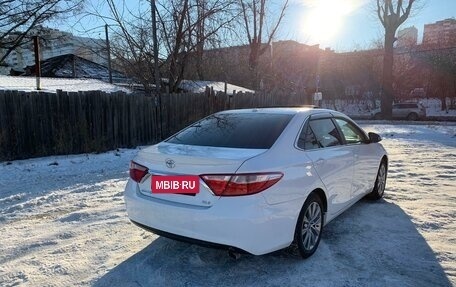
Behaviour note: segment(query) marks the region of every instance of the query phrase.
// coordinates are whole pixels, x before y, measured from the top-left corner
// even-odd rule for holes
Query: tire
[[[322,201],[318,195],[314,193],[311,193],[304,204],[299,215],[295,231],[295,235],[294,238],[300,254],[304,259],[310,257],[316,250],[319,244],[323,230],[323,221],[324,213]]]
[[[408,120],[412,121],[416,121],[418,119],[418,115],[416,113],[412,112],[413,113],[408,114],[407,119]]]
[[[382,161],[379,167],[374,187],[371,193],[368,194],[368,198],[375,200],[381,199],[383,197],[386,184],[387,174],[387,169],[385,161]]]

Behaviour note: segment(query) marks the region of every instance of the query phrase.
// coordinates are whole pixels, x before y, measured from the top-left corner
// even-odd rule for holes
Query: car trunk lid
[[[215,201],[219,196],[214,195],[210,188],[200,178],[199,187],[199,192],[195,194],[162,194],[152,193],[152,177],[162,175],[191,175],[212,174],[234,174],[243,162],[266,151],[266,149],[249,149],[199,146],[184,145],[180,144],[160,143],[160,144],[152,146],[141,151],[134,161],[148,168],[148,174],[139,184],[140,191],[144,196],[169,202],[204,207],[209,207],[213,205]]]

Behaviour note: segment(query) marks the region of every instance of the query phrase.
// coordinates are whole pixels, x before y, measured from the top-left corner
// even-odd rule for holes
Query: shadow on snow
[[[179,242],[160,237],[145,248],[117,266],[93,283],[94,286],[451,286],[433,251],[411,221],[409,216],[396,204],[382,200],[374,203],[362,200],[325,227],[323,237],[317,252],[308,260],[301,260],[295,248],[291,247],[263,256],[244,255],[238,260],[231,259],[224,250],[217,250]]]

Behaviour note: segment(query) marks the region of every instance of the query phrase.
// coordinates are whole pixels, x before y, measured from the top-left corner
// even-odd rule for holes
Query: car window
[[[337,129],[331,119],[327,118],[328,119],[322,119],[310,120],[306,130],[304,132],[303,141],[301,141],[301,148],[310,149],[317,148],[321,148],[339,145],[343,144],[342,143],[339,133]]]
[[[294,115],[292,114],[283,114],[261,113],[254,112],[250,113],[236,113],[214,114],[199,121],[169,138],[167,142],[171,143],[191,145],[220,147],[237,148],[268,149],[272,146]]]
[[[306,149],[315,149],[321,147],[318,142],[315,136],[315,135],[310,127],[310,125],[306,125],[306,127],[302,130],[300,135],[298,139],[298,143],[297,144],[299,148]]]
[[[393,105],[393,109],[415,109],[419,107],[417,106],[419,105],[411,103],[413,104],[397,104]]]
[[[361,130],[351,123],[343,119],[337,118],[336,121],[337,124],[340,128],[347,144],[359,144],[365,142],[367,139],[365,135]]]

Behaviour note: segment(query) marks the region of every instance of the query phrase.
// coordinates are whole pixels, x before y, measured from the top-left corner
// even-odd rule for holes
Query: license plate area
[[[151,182],[151,190],[152,194],[177,194],[194,195],[199,193],[200,185],[200,180],[199,176],[188,175],[168,176],[157,175],[153,175]]]

